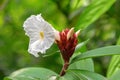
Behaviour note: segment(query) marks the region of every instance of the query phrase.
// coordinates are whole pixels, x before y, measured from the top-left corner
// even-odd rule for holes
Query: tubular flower
[[[24,22],[23,26],[27,36],[29,36],[30,39],[28,51],[30,53],[37,57],[40,55],[38,55],[39,51],[41,53],[45,53],[47,49],[51,47],[51,46],[54,42],[55,39],[54,34],[54,30],[50,24],[43,19],[41,15],[36,15],[38,16],[33,15],[31,16]]]
[[[59,33],[56,37],[55,35],[56,39],[56,42],[59,48],[65,63],[69,63],[70,58],[73,54],[76,46],[78,42],[77,38],[80,32],[81,31],[77,31],[75,34],[74,29],[75,28],[70,28],[72,29],[66,29],[61,32],[59,32]],[[56,32],[56,34],[57,34],[57,33]]]

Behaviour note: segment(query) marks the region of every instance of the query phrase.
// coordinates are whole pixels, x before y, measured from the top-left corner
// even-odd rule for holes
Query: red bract
[[[74,32],[74,28],[70,28],[72,29],[66,29],[61,32],[59,32],[59,35],[60,39],[58,40],[56,40],[56,42],[59,48],[65,63],[67,63],[65,62],[69,63],[70,58],[73,54],[78,41],[77,38],[78,36],[79,35]]]

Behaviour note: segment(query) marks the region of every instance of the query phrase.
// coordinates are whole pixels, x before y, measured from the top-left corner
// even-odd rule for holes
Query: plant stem
[[[63,76],[65,74],[67,69],[69,65],[69,62],[65,62],[60,73],[60,76]]]

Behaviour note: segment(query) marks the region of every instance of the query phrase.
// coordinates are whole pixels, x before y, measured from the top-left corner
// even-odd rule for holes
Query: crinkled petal
[[[39,57],[38,52],[38,51],[33,50],[30,48],[29,47],[28,52],[36,57]]]
[[[40,31],[44,29],[42,28],[46,25],[46,21],[44,21],[44,19],[40,16],[42,15],[36,15],[38,16],[33,15],[31,16],[24,22],[23,26],[25,31],[26,31],[26,36],[27,34],[30,38],[32,33],[33,35],[37,33],[39,34]]]
[[[51,46],[54,42],[55,39],[54,34],[54,28],[47,22],[40,16],[42,15],[36,15],[38,16],[33,15],[31,16],[25,21],[23,26],[26,33],[29,37],[30,39],[29,46],[29,50],[28,48],[29,53],[33,54],[34,56],[38,57],[38,53],[40,52],[41,53],[45,53],[47,49],[51,47]],[[44,38],[42,39],[41,40],[40,33],[41,32],[45,33],[44,34]]]

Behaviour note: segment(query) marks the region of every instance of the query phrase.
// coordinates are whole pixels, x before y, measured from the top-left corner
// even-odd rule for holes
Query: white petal
[[[39,57],[38,52],[38,51],[33,50],[29,48],[28,51],[28,52],[36,57]]]
[[[54,35],[54,31],[55,29],[47,22],[40,16],[42,15],[36,15],[38,16],[33,15],[31,16],[25,21],[23,26],[26,33],[29,37],[30,39],[29,46],[29,50],[28,48],[29,53],[33,54],[34,56],[38,57],[38,53],[40,52],[41,53],[45,53],[47,49],[51,47],[51,46],[54,42],[55,38]],[[43,32],[44,33],[44,37],[42,40],[40,37],[40,32]]]

